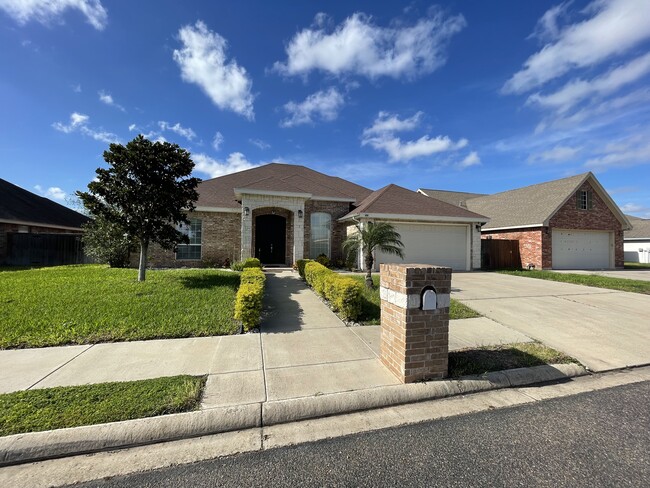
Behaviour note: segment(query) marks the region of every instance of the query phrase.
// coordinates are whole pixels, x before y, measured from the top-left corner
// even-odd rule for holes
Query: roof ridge
[[[539,187],[562,181],[580,177],[581,180],[585,178],[592,173],[589,170],[588,172],[548,181],[529,185],[521,187],[503,191],[491,194],[484,194],[483,197],[477,197],[475,200],[485,197],[492,197],[503,194],[518,191],[527,190],[534,187]]]
[[[382,195],[392,186],[397,186],[391,183],[391,184],[384,186],[384,187],[374,191],[360,203],[359,208],[366,206],[366,207],[370,205],[378,199]]]

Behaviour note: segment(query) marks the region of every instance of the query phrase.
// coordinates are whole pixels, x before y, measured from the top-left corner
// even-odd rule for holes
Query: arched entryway
[[[286,238],[287,220],[284,216],[271,214],[255,216],[254,255],[264,264],[286,264]]]

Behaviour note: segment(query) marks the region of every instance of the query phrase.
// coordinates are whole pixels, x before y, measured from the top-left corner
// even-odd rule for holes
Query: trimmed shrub
[[[305,267],[307,263],[312,262],[312,260],[310,259],[299,259],[301,260],[297,260],[296,264],[299,274],[301,278],[305,279]]]
[[[249,268],[262,268],[260,260],[257,258],[247,258],[243,263],[243,267],[244,269]]]
[[[362,298],[363,291],[361,283],[351,278],[346,277],[339,274],[314,261],[309,261],[304,266],[304,274],[307,282],[317,294],[329,301],[333,309],[338,312],[345,320],[356,320],[361,312]]]
[[[322,265],[326,267],[329,267],[330,265],[330,260],[325,254],[321,254],[317,256],[316,261],[317,262]]]
[[[244,262],[242,261],[235,261],[230,266],[233,271],[243,271],[244,267]]]
[[[246,332],[260,324],[263,301],[265,279],[265,275],[259,268],[251,267],[244,270],[241,275],[241,283],[235,299],[235,318],[241,321]]]

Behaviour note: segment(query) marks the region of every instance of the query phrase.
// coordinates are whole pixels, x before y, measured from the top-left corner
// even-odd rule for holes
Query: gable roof
[[[204,181],[198,185],[199,198],[196,207],[205,207],[231,209],[240,209],[241,205],[234,191],[244,189],[268,192],[308,194],[313,198],[341,200],[353,202],[360,202],[373,191],[338,177],[332,177],[303,166],[277,163],[272,163]]]
[[[650,219],[644,219],[630,215],[626,215],[626,216],[632,225],[631,229],[624,232],[624,239],[643,239],[650,240]]]
[[[468,199],[483,196],[487,194],[463,192],[441,190],[427,189],[418,189],[417,191],[429,197],[437,199],[447,203],[459,206],[466,206],[465,204]]]
[[[379,217],[388,218],[392,217],[413,220],[422,220],[437,221],[444,220],[451,221],[488,222],[488,218],[458,206],[438,200],[393,184],[390,184],[372,193],[361,202],[358,207],[339,220],[346,220],[360,216]]]
[[[44,197],[39,196],[0,178],[0,222],[13,222],[25,225],[40,225],[50,227],[70,229],[80,229],[81,225],[89,220],[88,217]]]
[[[494,194],[468,198],[465,202],[468,209],[474,212],[489,216],[491,220],[481,230],[490,230],[514,228],[547,226],[552,217],[575,193],[580,186],[588,180],[594,189],[621,223],[624,230],[630,228],[628,220],[590,171],[582,174]]]

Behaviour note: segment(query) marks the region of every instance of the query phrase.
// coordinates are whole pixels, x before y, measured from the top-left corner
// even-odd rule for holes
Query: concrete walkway
[[[76,346],[0,351],[0,393],[29,389],[118,381],[125,381],[183,374],[209,375],[203,407],[208,408],[256,403],[367,389],[396,384],[398,380],[379,362],[380,327],[346,327],[337,317],[291,270],[279,270],[267,272],[266,314],[259,333],[231,336],[143,341]],[[528,336],[485,318],[452,321],[450,327],[450,349],[455,350],[475,346],[528,341]]]
[[[650,281],[650,268],[645,269],[634,269],[612,270],[553,270],[558,273],[581,274],[586,274],[625,279],[644,281]]]
[[[452,296],[494,321],[534,338],[577,359],[593,371],[606,371],[612,369],[650,364],[650,296],[646,295],[537,279],[499,274],[500,273],[455,273],[452,278]]]

